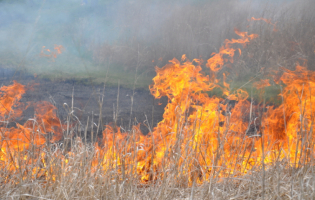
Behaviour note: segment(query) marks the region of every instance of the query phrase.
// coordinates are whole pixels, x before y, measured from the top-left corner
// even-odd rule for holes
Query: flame
[[[240,39],[234,39],[230,40],[226,39],[225,41],[225,45],[221,47],[218,53],[212,53],[212,58],[208,59],[207,64],[207,65],[212,71],[216,72],[222,69],[223,65],[228,61],[232,63],[233,63],[233,58],[236,50],[231,47],[232,44],[241,44],[244,46],[250,42],[250,40],[252,40],[258,37],[258,35],[257,34],[253,34],[249,35],[245,32],[240,32],[239,30],[235,29],[235,33],[241,37]],[[240,54],[241,54],[241,50],[239,49]]]
[[[55,60],[56,57],[57,59],[57,55],[62,53],[62,52],[65,48],[61,45],[56,45],[55,43],[54,47],[54,51],[49,50],[51,49],[46,49],[46,47],[44,46],[42,46],[42,49],[40,54],[38,55],[41,57],[46,57],[51,59],[53,63]],[[51,54],[45,54],[44,51],[46,51],[50,53]]]
[[[261,18],[257,18],[253,17],[252,16],[251,21],[261,21],[259,20],[266,22],[268,24],[272,25],[273,27],[273,31],[275,32],[279,31],[278,30],[276,26],[276,23],[272,23],[270,19]]]
[[[270,86],[269,79],[263,79],[257,82],[254,82],[253,85],[255,87],[258,89],[260,89]]]
[[[56,43],[54,48],[57,54],[61,54],[64,49],[65,48],[61,45],[56,45]]]
[[[47,142],[56,142],[62,138],[62,127],[54,112],[55,108],[54,106],[47,102],[41,102],[35,105],[35,119],[30,119],[23,125],[15,122],[15,126],[9,126],[9,122],[14,122],[16,117],[20,116],[23,112],[23,105],[19,101],[26,90],[26,87],[13,80],[13,84],[9,86],[4,86],[0,88],[1,96],[0,100],[1,104],[1,115],[2,125],[0,128],[0,145],[1,149],[0,154],[0,166],[9,170],[13,174],[20,172],[19,169],[24,168],[28,168],[36,163],[42,163],[43,167],[48,166],[45,157],[45,153],[40,151]],[[33,177],[39,177],[44,176],[46,172],[37,167],[31,169]],[[24,153],[31,150],[33,151],[33,156]]]
[[[20,116],[22,113],[19,111],[13,109],[14,107],[18,107],[20,105],[19,101],[22,97],[22,96],[25,92],[25,87],[15,81],[13,81],[13,85],[9,86],[4,86],[0,88],[0,111],[1,119],[2,121],[7,120],[5,119],[9,117],[11,118],[14,116]]]
[[[179,183],[190,185],[195,182],[202,183],[214,177],[226,177],[243,175],[258,167],[263,163],[268,166],[281,159],[286,159],[291,166],[298,166],[302,163],[308,163],[314,157],[314,153],[309,150],[314,141],[313,130],[315,107],[315,90],[315,72],[307,70],[306,65],[297,64],[295,71],[284,68],[274,76],[274,82],[283,88],[280,95],[283,101],[280,106],[268,106],[264,103],[254,103],[248,100],[249,96],[247,92],[241,89],[231,90],[230,85],[227,81],[229,73],[225,72],[221,80],[218,72],[223,70],[223,66],[227,63],[232,63],[236,49],[241,54],[240,44],[244,49],[250,41],[259,36],[235,30],[240,39],[226,40],[218,53],[213,53],[211,58],[207,60],[206,66],[210,69],[210,76],[203,71],[201,58],[190,61],[184,54],[180,61],[175,58],[161,68],[156,67],[156,75],[153,79],[153,83],[149,88],[153,96],[158,99],[165,95],[168,99],[168,103],[165,108],[162,121],[147,135],[143,135],[140,130],[140,124],[132,128],[130,132],[125,132],[113,125],[106,125],[101,139],[94,144],[91,166],[85,170],[88,174],[102,169],[105,173],[115,171],[119,175],[115,179],[127,180],[126,176],[138,178],[143,183],[165,179],[171,172],[176,175],[173,178]],[[86,146],[79,137],[75,138],[73,148],[56,151],[47,156],[49,143],[55,144],[62,139],[65,131],[55,112],[55,107],[46,101],[35,104],[35,117],[22,125],[16,122],[16,126],[8,127],[8,121],[12,120],[21,115],[22,111],[19,101],[25,92],[25,86],[16,82],[9,86],[4,86],[0,89],[1,117],[2,122],[0,140],[0,167],[9,171],[5,180],[9,181],[10,175],[20,173],[22,178],[27,176],[27,170],[21,173],[21,168],[30,170],[32,178],[42,178],[55,181],[57,177],[69,174],[73,165],[83,165],[87,158],[79,161],[80,156],[85,155]],[[261,90],[270,85],[270,79],[263,79],[253,84],[257,89]],[[222,89],[224,97],[209,96],[208,92],[216,88]],[[56,160],[61,163],[61,173],[57,169]],[[180,180],[183,176],[188,178],[184,181]],[[56,46],[57,53],[60,46]],[[18,183],[22,180],[13,180]],[[26,151],[33,154],[25,154]]]
[[[295,165],[301,161],[309,161],[310,155],[302,154],[307,147],[306,143],[298,142],[301,138],[300,134],[312,131],[312,85],[315,80],[313,73],[298,65],[295,71],[285,70],[280,79],[286,86],[282,94],[284,101],[282,105],[278,107],[269,106],[264,113],[265,105],[260,104],[254,105],[247,100],[249,96],[246,91],[239,89],[232,93],[226,80],[226,74],[223,74],[223,85],[219,84],[216,73],[211,78],[203,73],[198,58],[190,62],[184,54],[180,62],[175,58],[162,68],[156,68],[156,75],[150,88],[151,93],[157,98],[167,96],[169,100],[164,112],[163,119],[151,133],[145,137],[141,134],[138,128],[134,130],[134,139],[137,145],[133,146],[126,145],[132,137],[126,133],[116,132],[111,128],[107,127],[104,145],[111,147],[103,150],[105,168],[122,167],[126,165],[136,165],[138,174],[143,182],[153,181],[164,177],[167,170],[175,170],[188,174],[190,183],[196,180],[201,183],[207,180],[216,173],[220,177],[242,175],[263,162],[268,165],[273,163],[278,159],[288,158],[291,165]],[[232,44],[241,44],[245,47],[249,41],[258,37],[256,34],[249,35],[236,29],[236,33],[241,39],[226,40],[224,46],[207,61],[207,66],[214,72],[218,72],[226,62],[233,62],[234,50]],[[209,97],[206,92],[220,87],[227,98]],[[254,83],[254,86],[260,89],[270,86],[269,79]],[[129,155],[128,160],[117,155]],[[229,101],[236,101],[234,106]],[[310,138],[310,134],[304,137]]]

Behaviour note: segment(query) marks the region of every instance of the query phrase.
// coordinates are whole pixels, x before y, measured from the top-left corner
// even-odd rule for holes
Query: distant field
[[[133,89],[134,85],[137,90],[139,88],[148,90],[151,83],[152,85],[152,79],[155,75],[153,67],[146,70],[139,70],[136,75],[134,71],[124,69],[124,67],[117,65],[111,65],[107,66],[94,64],[87,60],[83,60],[70,54],[64,53],[66,54],[60,55],[53,63],[50,59],[36,57],[29,63],[23,64],[23,62],[12,59],[8,59],[10,55],[5,58],[2,55],[2,67],[10,67],[18,69],[26,69],[26,72],[35,75],[39,78],[46,79],[53,81],[65,81],[69,80],[78,82],[85,85],[103,84],[105,81],[107,86],[118,86],[118,81],[121,87],[122,86],[126,88]],[[250,96],[249,98],[253,98],[257,102],[265,99],[266,103],[271,102],[275,105],[281,104],[281,98],[279,95],[281,92],[279,85],[273,85],[266,87],[264,91],[258,90],[253,86],[253,82],[259,80],[259,77],[249,77],[246,79],[233,81],[229,82],[231,91],[232,92],[238,89],[242,89],[248,92]],[[216,96],[222,97],[222,91],[218,88],[215,89],[207,93],[211,96],[215,95]],[[136,77],[136,83],[134,82]]]
[[[136,88],[141,88],[148,89],[148,85],[152,83],[153,74],[154,68],[145,71],[139,70],[136,76],[136,72],[131,70],[126,70],[122,67],[118,65],[111,65],[107,66],[95,64],[87,59],[83,59],[66,52],[59,56],[53,61],[48,58],[42,58],[38,56],[33,56],[33,58],[23,62],[23,57],[18,55],[10,54],[9,53],[0,55],[0,63],[3,68],[11,68],[20,70],[24,70],[28,73],[33,74],[41,78],[52,80],[69,80],[71,79],[76,80],[85,84],[100,84],[106,82],[107,85],[117,85],[119,80],[121,86],[129,88],[134,88],[134,83]],[[137,79],[136,84],[135,81],[135,76]]]

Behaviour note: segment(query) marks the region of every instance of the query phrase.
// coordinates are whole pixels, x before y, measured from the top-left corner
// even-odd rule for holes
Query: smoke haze
[[[161,66],[174,57],[178,58],[185,53],[190,59],[201,57],[206,59],[221,46],[225,39],[234,37],[234,28],[248,30],[248,20],[252,17],[264,17],[279,22],[284,21],[286,17],[301,12],[310,1],[303,1],[303,5],[295,1],[255,1],[233,0],[220,1],[192,0],[179,1],[153,0],[149,1],[141,0],[128,1],[122,0],[115,1],[105,0],[71,0],[63,1],[27,0],[19,1],[1,0],[0,5],[0,66],[20,69],[39,74],[48,74],[56,77],[63,73],[78,76],[85,74],[93,77],[95,73],[101,76],[106,67],[110,67],[109,71],[114,75],[118,73],[129,73],[137,68],[148,74],[154,73],[154,66]],[[41,55],[41,51],[49,55],[48,49],[53,52],[56,44],[64,47],[61,54],[56,54],[55,58]],[[303,15],[295,15],[293,22],[298,22],[297,16],[303,19]]]

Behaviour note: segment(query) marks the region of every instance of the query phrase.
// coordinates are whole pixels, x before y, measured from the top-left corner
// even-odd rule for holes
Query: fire
[[[0,110],[2,121],[4,121],[7,119],[5,118],[11,117],[11,118],[15,115],[20,116],[22,113],[13,109],[13,107],[17,107],[20,105],[19,102],[19,101],[22,97],[22,96],[25,92],[25,87],[15,81],[14,80],[13,85],[9,86],[4,86],[0,88],[0,96],[1,94],[0,103],[1,105]]]
[[[62,52],[64,49],[65,48],[61,45],[56,45],[55,43],[54,47],[54,51],[49,50],[51,49],[46,49],[46,47],[44,46],[42,46],[42,49],[40,54],[38,55],[41,57],[46,57],[51,59],[53,63],[55,60],[56,57],[57,59],[57,55],[62,53]],[[49,54],[46,54],[45,51],[49,52]]]
[[[156,75],[153,79],[153,83],[149,88],[152,94],[156,98],[167,96],[168,102],[163,115],[163,119],[147,136],[141,133],[139,126],[134,126],[130,132],[122,132],[119,127],[107,125],[100,140],[95,143],[92,151],[94,156],[90,160],[90,167],[86,169],[91,173],[101,169],[105,173],[115,171],[119,175],[115,179],[126,180],[130,177],[136,177],[143,183],[162,180],[172,172],[176,172],[174,179],[180,181],[181,177],[188,177],[183,183],[190,185],[195,182],[202,183],[214,177],[224,177],[237,176],[249,173],[254,168],[259,168],[262,164],[271,165],[280,159],[287,159],[291,166],[298,166],[302,163],[308,163],[314,156],[311,145],[314,139],[313,134],[313,116],[315,112],[315,90],[315,72],[308,71],[305,65],[297,64],[295,71],[282,68],[282,75],[277,78],[262,79],[252,85],[263,93],[265,88],[270,86],[270,80],[280,85],[282,102],[280,106],[268,106],[264,103],[254,103],[248,100],[250,95],[243,89],[231,90],[227,79],[228,73],[223,73],[223,77],[219,77],[219,72],[224,70],[224,65],[234,62],[235,51],[241,52],[239,45],[246,47],[250,41],[256,39],[258,35],[234,30],[240,39],[226,40],[218,53],[213,53],[211,58],[207,60],[206,65],[210,71],[208,75],[202,69],[203,62],[200,58],[190,61],[184,54],[180,61],[175,58],[162,68],[156,68]],[[14,127],[7,127],[8,121],[12,120],[21,115],[22,111],[19,101],[25,92],[25,86],[15,82],[10,86],[4,86],[0,89],[1,93],[1,119],[2,123],[0,139],[0,164],[1,168],[7,169],[9,174],[22,173],[20,169],[24,168],[30,170],[33,178],[43,177],[47,180],[54,180],[59,176],[67,174],[73,165],[82,165],[87,162],[87,158],[77,161],[87,148],[80,138],[75,139],[76,145],[51,153],[49,158],[42,149],[49,147],[49,143],[56,144],[63,139],[64,127],[54,112],[55,107],[47,102],[41,102],[35,105],[35,117],[22,125],[18,124]],[[223,97],[209,96],[208,92],[216,88],[222,89]],[[61,164],[61,173],[54,172],[57,159]],[[56,53],[60,51],[61,46],[55,46]],[[32,156],[25,151],[32,151]],[[41,163],[33,168],[34,163]]]
[[[276,25],[276,23],[272,23],[270,19],[261,18],[257,18],[253,17],[252,16],[251,21],[261,21],[259,20],[266,22],[268,24],[272,25],[273,27],[273,31],[277,32],[278,31]]]
[[[279,159],[288,158],[291,164],[295,165],[303,159],[304,163],[310,160],[310,154],[302,155],[307,146],[305,142],[296,142],[302,139],[299,135],[304,132],[309,134],[312,129],[312,118],[311,100],[312,94],[307,95],[306,91],[311,92],[311,80],[315,80],[309,71],[298,65],[296,71],[285,70],[280,79],[286,86],[282,94],[284,101],[282,105],[278,107],[269,106],[266,112],[263,104],[254,105],[249,101],[247,92],[239,89],[231,93],[229,85],[225,80],[226,75],[223,76],[223,84],[216,78],[216,73],[221,70],[226,62],[233,62],[234,51],[232,44],[240,44],[244,46],[259,36],[252,34],[252,35],[236,30],[236,34],[240,36],[240,39],[226,40],[224,46],[206,62],[211,71],[211,78],[202,72],[201,62],[198,58],[190,62],[184,54],[181,61],[174,59],[168,64],[162,68],[156,68],[156,75],[150,88],[152,94],[157,98],[167,96],[169,100],[164,112],[163,119],[153,131],[146,138],[138,131],[134,130],[134,138],[137,145],[133,146],[124,145],[131,141],[132,136],[119,132],[113,133],[112,129],[106,129],[104,137],[108,139],[103,144],[109,145],[111,149],[103,150],[104,160],[108,161],[115,160],[111,167],[118,166],[122,167],[128,164],[121,161],[123,160],[131,165],[136,164],[138,173],[143,182],[156,180],[163,177],[167,170],[176,170],[189,174],[190,183],[196,180],[201,183],[213,176],[223,177],[232,175],[236,176],[246,173],[262,163],[271,164]],[[215,88],[221,88],[226,98],[210,97],[205,93]],[[261,90],[270,85],[268,78],[255,83],[254,86]],[[127,155],[137,160],[123,159],[117,155]],[[235,105],[231,105],[229,101],[236,101]],[[295,81],[290,81],[293,77]]]
[[[258,37],[258,35],[257,34],[253,34],[249,35],[245,32],[240,32],[239,30],[235,29],[235,33],[241,37],[240,39],[234,39],[230,40],[226,39],[225,41],[225,45],[221,47],[219,52],[218,53],[214,53],[212,54],[212,58],[208,59],[207,64],[207,65],[212,71],[216,72],[222,69],[223,65],[228,61],[232,63],[233,63],[233,58],[235,53],[235,49],[230,46],[233,44],[241,44],[244,46],[249,43],[249,41]],[[242,50],[238,49],[240,53],[241,55],[241,51]]]
[[[258,89],[260,89],[270,86],[270,84],[269,79],[263,79],[259,81],[254,83],[253,85]]]
[[[224,46],[220,48],[220,52],[212,54],[206,65],[211,71],[211,77],[204,74],[201,67],[201,60],[195,59],[190,62],[184,54],[181,61],[174,59],[168,64],[162,68],[156,68],[156,75],[150,88],[152,94],[157,98],[167,96],[169,100],[164,112],[163,119],[154,130],[144,139],[140,132],[136,131],[135,136],[137,146],[118,146],[113,143],[104,142],[104,144],[110,144],[111,148],[115,147],[126,152],[132,157],[136,157],[136,160],[127,160],[130,164],[135,164],[143,182],[151,181],[161,178],[165,175],[165,169],[181,171],[188,174],[190,183],[196,180],[201,183],[215,175],[220,177],[242,175],[262,163],[271,164],[286,157],[293,166],[302,160],[307,163],[310,158],[310,153],[301,155],[307,147],[305,138],[310,138],[312,127],[312,94],[305,91],[311,92],[311,81],[315,80],[309,71],[298,65],[296,71],[285,70],[280,79],[286,86],[282,94],[284,100],[282,105],[278,107],[269,106],[265,112],[265,105],[260,104],[254,105],[247,100],[249,96],[246,91],[239,89],[232,94],[224,75],[223,85],[219,84],[216,73],[221,70],[226,62],[233,62],[234,52],[232,45],[239,44],[245,45],[259,36],[254,34],[250,35],[236,30],[236,34],[240,36],[240,39],[226,40]],[[122,158],[117,158],[118,153],[111,149],[104,152],[104,160],[111,160],[116,156],[116,165],[121,167],[127,164],[121,162]],[[221,88],[226,98],[210,97],[205,93],[215,88]],[[131,137],[123,133],[117,132],[117,143],[122,144],[128,143]],[[254,86],[261,90],[270,85],[268,78],[255,83]],[[310,133],[304,138],[304,142],[296,142],[303,139],[298,134]],[[106,134],[113,135],[112,130],[106,130]],[[234,106],[228,102],[236,101]],[[295,81],[290,81],[293,77]]]
[[[40,161],[44,167],[45,165],[45,152],[38,153],[41,148],[48,142],[52,142],[59,141],[62,137],[62,127],[54,112],[55,107],[47,102],[41,102],[35,105],[35,119],[30,119],[23,125],[19,124],[15,122],[16,118],[22,115],[24,105],[20,104],[19,101],[26,90],[26,87],[14,81],[12,85],[8,86],[4,86],[0,89],[1,93],[0,103],[1,101],[1,118],[2,126],[0,129],[0,167],[7,169],[13,174],[19,172],[19,169],[29,167]],[[41,172],[41,169],[35,168],[29,170],[32,170],[34,176],[39,177],[45,174],[45,172]],[[29,150],[33,150],[33,156],[31,159],[28,154],[24,154]],[[15,126],[9,126],[9,122],[14,122]]]

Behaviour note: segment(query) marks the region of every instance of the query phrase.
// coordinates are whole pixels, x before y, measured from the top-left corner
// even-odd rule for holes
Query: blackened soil
[[[140,128],[144,134],[149,133],[149,128],[145,125],[149,125],[151,129],[156,126],[158,122],[162,120],[162,117],[167,100],[166,98],[156,99],[151,95],[149,90],[141,89],[136,89],[133,98],[133,106],[132,101],[133,90],[128,88],[120,87],[118,91],[118,86],[114,87],[105,87],[105,90],[103,94],[104,85],[88,85],[76,80],[57,81],[53,81],[36,78],[32,75],[15,71],[11,69],[0,68],[0,81],[2,85],[7,85],[12,84],[13,79],[24,85],[33,85],[33,89],[26,91],[22,98],[21,102],[32,102],[49,101],[57,107],[57,113],[62,123],[66,121],[72,106],[72,99],[74,111],[72,118],[74,121],[78,119],[82,125],[82,127],[86,126],[88,116],[89,118],[89,131],[91,124],[91,119],[96,126],[99,122],[100,108],[99,100],[104,95],[104,100],[102,106],[102,125],[110,124],[114,125],[114,115],[117,114],[116,125],[128,130],[131,121],[131,125],[140,123],[141,124]],[[28,119],[34,117],[34,109],[29,108],[24,111],[22,118],[18,120],[22,123]]]

